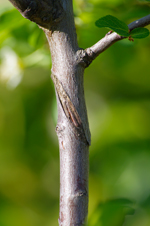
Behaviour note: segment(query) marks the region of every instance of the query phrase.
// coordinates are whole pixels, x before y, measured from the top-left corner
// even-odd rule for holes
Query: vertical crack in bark
[[[70,122],[72,126],[73,130],[74,133],[76,137],[80,138],[82,141],[83,142],[89,145],[88,139],[86,137],[82,122],[80,117],[75,107],[70,99],[68,95],[64,89],[61,83],[56,76],[57,75],[52,74],[51,76],[55,86],[58,96],[64,112],[67,118]]]

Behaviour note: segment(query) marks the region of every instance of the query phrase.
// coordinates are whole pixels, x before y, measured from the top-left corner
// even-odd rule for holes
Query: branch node
[[[89,66],[95,58],[96,57],[94,52],[89,48],[85,49],[86,50],[82,49],[81,49],[77,51],[76,58],[77,63],[78,63],[84,67],[85,68]]]
[[[114,32],[111,30],[107,33],[106,34],[105,36],[107,36],[111,34],[112,33]]]

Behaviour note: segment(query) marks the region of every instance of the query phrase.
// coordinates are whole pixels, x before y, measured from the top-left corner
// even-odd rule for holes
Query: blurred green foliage
[[[47,42],[43,32],[38,26],[25,19],[13,8],[9,2],[0,0],[0,122],[0,226],[39,226],[58,225],[59,199],[59,155],[57,138],[55,132],[55,127],[57,119],[57,113],[54,89],[50,76],[51,59]],[[85,92],[92,138],[92,145],[90,149],[89,208],[89,226],[150,226],[150,220],[150,68],[149,64],[150,56],[150,37],[143,40],[135,40],[134,43],[124,40],[115,44],[96,59],[85,72]],[[150,5],[147,1],[129,0],[74,0],[74,12],[79,44],[83,49],[91,46],[106,34],[107,29],[98,29],[94,24],[97,19],[108,14],[112,15],[127,23],[146,15],[150,13]]]

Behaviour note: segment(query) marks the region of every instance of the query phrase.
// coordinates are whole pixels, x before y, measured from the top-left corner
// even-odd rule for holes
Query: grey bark
[[[63,226],[68,225],[84,225],[88,211],[88,157],[89,153],[88,152],[90,140],[90,136],[84,97],[83,82],[83,75],[84,69],[78,60],[78,52],[79,48],[77,44],[76,36],[73,17],[72,1],[63,0],[63,7],[66,14],[59,24],[52,26],[51,31],[45,30],[46,35],[49,42],[52,60],[52,78],[54,82],[57,96],[58,120],[56,129],[59,141],[60,159],[60,202],[59,225]]]
[[[84,83],[83,78],[84,70],[97,56],[111,45],[117,41],[124,38],[115,33],[110,34],[106,34],[106,36],[93,46],[84,50],[78,47],[75,29],[72,5],[72,0],[9,0],[20,12],[24,17],[38,24],[42,28],[45,33],[49,43],[52,60],[52,77],[55,87],[57,100],[58,116],[58,120],[56,130],[59,142],[60,158],[60,199],[59,222],[59,226],[76,226],[85,225],[88,212],[88,181],[90,133],[84,96]],[[145,26],[150,23],[150,17],[149,14],[146,18],[142,18],[139,23],[135,22],[130,25],[132,29],[139,26]]]

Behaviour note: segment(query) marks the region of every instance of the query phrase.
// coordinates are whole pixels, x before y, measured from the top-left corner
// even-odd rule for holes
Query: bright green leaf
[[[103,17],[96,21],[96,23],[95,23],[97,27],[101,28],[102,27],[106,27],[114,31],[120,35],[123,36],[128,37],[129,35],[129,30],[127,25],[122,21],[121,21],[115,17],[110,15],[106,15],[108,16]]]
[[[140,28],[136,28],[130,32],[130,34],[132,37],[133,38],[138,38],[139,39],[147,37],[149,34],[149,30],[146,28],[138,27]]]

